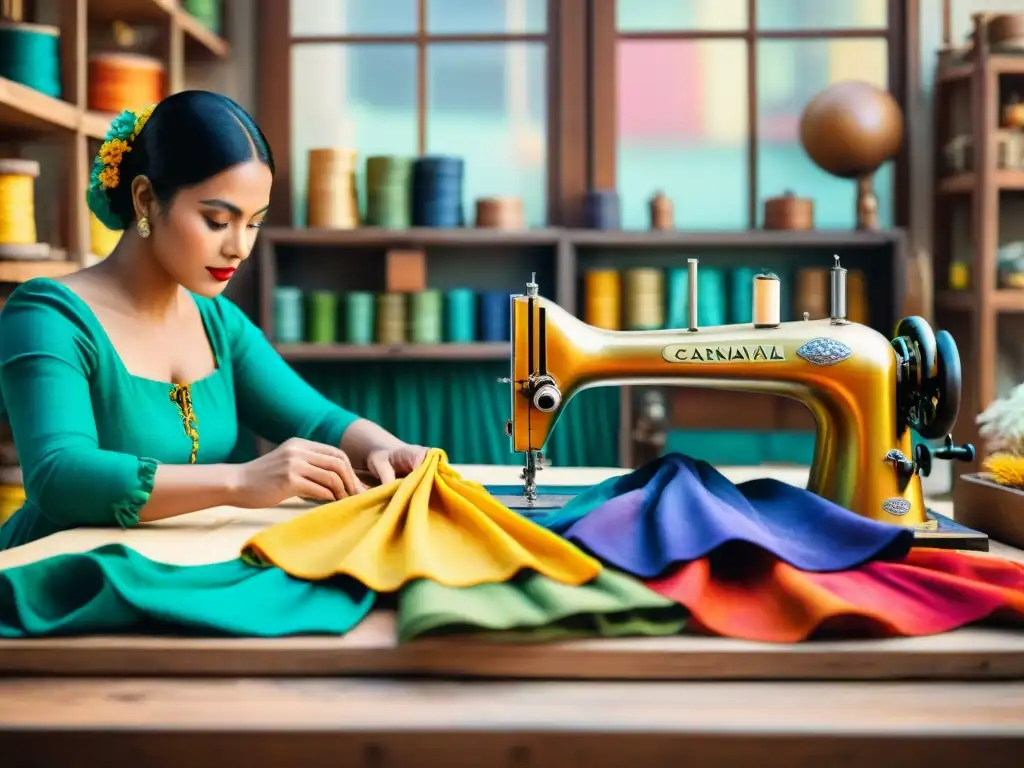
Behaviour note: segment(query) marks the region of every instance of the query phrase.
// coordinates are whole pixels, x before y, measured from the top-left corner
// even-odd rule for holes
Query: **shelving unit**
[[[37,187],[37,210],[58,205],[60,211],[58,231],[40,231],[40,236],[65,255],[63,261],[23,262],[0,262],[0,284],[10,284],[41,276],[55,277],[73,271],[88,261],[90,251],[89,218],[85,197],[92,155],[113,117],[87,109],[87,72],[91,29],[116,21],[159,30],[153,50],[165,60],[168,93],[183,90],[185,65],[190,58],[227,59],[231,51],[227,42],[204,27],[174,0],[43,0],[35,4],[35,16],[24,21],[55,25],[61,30],[60,46],[63,98],[58,100],[15,82],[0,77],[0,157],[17,157],[44,152],[43,175],[62,173],[58,186],[62,200],[41,200]]]
[[[384,251],[393,248],[422,248],[427,254],[430,287],[446,289],[484,278],[488,284],[468,287],[521,293],[532,272],[536,274],[541,293],[581,316],[582,275],[590,266],[667,267],[685,265],[687,257],[698,256],[705,266],[764,266],[781,272],[806,266],[830,266],[836,252],[848,268],[863,270],[872,287],[871,325],[888,336],[898,320],[906,290],[906,247],[903,232],[820,231],[808,232],[762,231],[719,232],[609,231],[557,229],[523,231],[418,229],[399,231],[376,229],[334,230],[264,228],[257,244],[258,321],[268,337],[274,340],[273,295],[276,285],[333,290],[384,291]],[[813,421],[804,407],[775,397],[674,388],[669,393],[672,426],[697,429],[813,430]],[[276,347],[288,361],[310,363],[365,361],[496,361],[509,358],[510,346],[503,343],[400,345],[287,344]],[[624,467],[634,464],[633,417],[637,397],[633,387],[620,388],[619,460]],[[733,416],[742,412],[742,422]]]
[[[940,51],[936,81],[936,164],[935,229],[936,325],[949,329],[959,341],[964,382],[960,418],[956,426],[956,440],[973,442],[978,447],[978,460],[974,465],[957,463],[954,470],[959,474],[974,472],[985,455],[974,420],[997,396],[998,339],[1000,326],[1024,314],[1024,290],[1001,287],[998,277],[998,251],[1005,242],[1024,239],[1007,231],[1012,218],[1004,214],[1009,204],[1024,202],[1024,157],[1017,166],[1006,167],[998,160],[1000,115],[1010,93],[1024,93],[1024,54],[990,49],[988,27],[991,14],[974,14],[973,40],[978,42],[972,49],[947,47]],[[944,151],[949,142],[959,136],[970,137],[970,167],[950,169]],[[954,288],[949,277],[953,263],[964,263],[969,268],[970,282],[968,288]]]

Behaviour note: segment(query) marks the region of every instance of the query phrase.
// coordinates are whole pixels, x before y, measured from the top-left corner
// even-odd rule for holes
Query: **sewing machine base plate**
[[[922,547],[979,551],[989,551],[989,538],[987,534],[980,532],[958,523],[954,520],[932,510],[928,510],[928,517],[938,523],[937,529],[929,530],[915,531],[915,545]]]

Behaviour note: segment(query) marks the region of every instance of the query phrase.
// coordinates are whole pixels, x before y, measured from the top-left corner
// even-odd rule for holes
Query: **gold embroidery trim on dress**
[[[188,384],[175,384],[169,394],[171,400],[178,408],[186,436],[190,438],[192,445],[189,462],[195,465],[199,446],[198,420],[193,408],[191,390]]]

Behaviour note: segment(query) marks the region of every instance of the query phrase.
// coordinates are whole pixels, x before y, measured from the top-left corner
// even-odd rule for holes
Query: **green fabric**
[[[276,637],[299,634],[344,634],[354,627],[369,613],[375,595],[351,580],[311,583],[292,578],[279,569],[252,567],[238,560],[200,566],[175,566],[155,562],[122,545],[108,545],[86,553],[61,555],[0,572],[0,639],[109,633],[164,632],[252,637]]]
[[[177,406],[170,398],[171,384],[130,375],[91,309],[64,285],[48,279],[34,279],[16,288],[0,313],[0,416],[8,417],[25,476],[27,502],[0,530],[0,550],[72,527],[132,526],[149,497],[158,463],[187,464],[192,447]],[[239,423],[275,443],[296,436],[336,445],[355,416],[321,396],[280,358],[257,327],[230,300],[195,297],[218,368],[191,386],[199,436],[198,463],[215,464],[232,460],[239,434]]]
[[[381,361],[350,364],[305,364],[296,367],[304,378],[335,403],[340,403],[390,430],[406,441],[444,449],[453,463],[490,464],[519,464],[523,457],[513,453],[503,427],[509,416],[509,387],[495,380],[508,374],[508,361],[467,362],[447,360],[442,366],[434,362]],[[619,388],[604,387],[585,390],[570,399],[551,436],[544,453],[554,466],[619,466]]]
[[[580,587],[568,586],[533,572],[521,574],[509,582],[461,588],[446,587],[431,581],[419,580],[401,589],[398,604],[398,637],[403,642],[424,636],[487,633],[489,639],[518,641],[543,641],[566,637],[677,634],[686,625],[686,612],[682,607],[655,593],[633,578],[606,568],[592,581]]]

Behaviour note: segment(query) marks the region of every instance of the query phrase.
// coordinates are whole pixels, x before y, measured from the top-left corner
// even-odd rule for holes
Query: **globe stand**
[[[856,229],[861,230],[875,230],[879,229],[878,201],[874,185],[875,171],[861,175],[857,180],[856,219]]]

